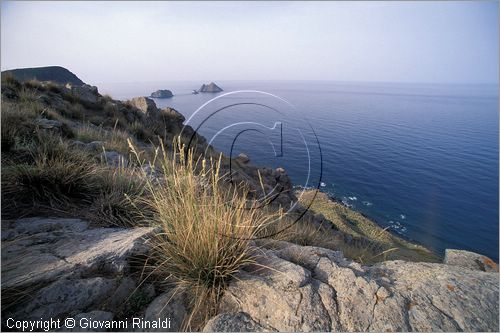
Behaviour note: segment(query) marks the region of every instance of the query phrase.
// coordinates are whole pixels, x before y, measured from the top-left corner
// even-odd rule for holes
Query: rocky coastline
[[[9,79],[2,81],[2,221],[2,330],[19,331],[16,321],[57,319],[63,324],[51,330],[140,331],[177,331],[186,328],[185,322],[192,317],[192,298],[172,288],[167,276],[154,280],[145,273],[155,250],[154,241],[159,232],[157,226],[144,224],[127,225],[122,221],[140,221],[139,215],[128,215],[129,206],[118,189],[125,188],[129,197],[135,175],[140,175],[161,185],[167,175],[159,173],[152,165],[138,165],[129,154],[132,143],[140,156],[154,156],[154,140],[160,136],[166,141],[180,135],[184,142],[193,142],[193,147],[215,157],[219,154],[190,127],[185,127],[183,115],[171,108],[159,109],[151,98],[140,97],[124,102],[100,95],[97,88],[87,85],[77,86]],[[190,330],[223,331],[499,331],[499,276],[497,263],[482,255],[460,250],[447,250],[443,260],[427,249],[391,234],[367,218],[320,193],[306,192],[289,216],[301,218],[276,236],[253,239],[249,244],[254,254],[253,262],[239,269],[227,281],[215,307],[205,319],[195,318],[197,326],[189,326]],[[297,201],[292,184],[284,169],[260,168],[251,164],[247,156],[242,155],[232,161],[233,181],[246,183],[249,198],[260,197],[267,189],[280,188],[280,193],[267,208],[270,213]],[[32,160],[32,145],[38,145],[36,152],[46,157],[64,153],[72,159],[68,168],[61,160],[45,174],[46,161]],[[70,186],[63,183],[51,188],[45,179],[53,181],[55,172],[66,172],[72,176]],[[125,327],[88,327],[87,317],[102,323],[123,322]],[[96,183],[87,183],[76,171],[94,178],[94,170],[103,172]],[[69,202],[48,196],[55,189],[65,193]],[[134,326],[134,317],[150,323],[150,327]],[[222,172],[228,170],[229,158],[221,156]],[[44,192],[25,191],[36,185]],[[7,125],[17,128],[14,132],[7,131]],[[88,159],[95,169],[87,170]],[[33,179],[44,179],[35,185]],[[122,179],[129,181],[124,187]]]

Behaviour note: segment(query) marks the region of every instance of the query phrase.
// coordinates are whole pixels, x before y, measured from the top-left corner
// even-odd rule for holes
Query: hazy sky
[[[319,2],[315,3],[295,2],[219,2],[215,3],[139,2],[86,3],[66,2],[13,2],[3,1],[1,10],[1,69],[55,65],[67,67],[85,81],[94,84],[101,82],[135,82],[177,80],[314,80],[481,83],[498,83],[499,66],[498,2]]]

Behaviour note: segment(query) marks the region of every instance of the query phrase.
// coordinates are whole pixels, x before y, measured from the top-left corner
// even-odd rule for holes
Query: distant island
[[[169,98],[173,97],[173,93],[169,90],[166,89],[162,90],[158,90],[152,93],[151,93],[150,97],[155,98]]]
[[[221,92],[224,90],[218,86],[213,82],[208,83],[210,84],[203,84],[200,88],[198,92],[203,92],[214,93]]]
[[[49,67],[25,68],[2,71],[2,77],[10,76],[19,81],[22,82],[33,80],[42,81],[40,82],[49,81],[55,83],[64,85],[68,83],[74,86],[81,86],[86,83],[81,80],[77,76],[67,69],[59,66],[47,66]]]

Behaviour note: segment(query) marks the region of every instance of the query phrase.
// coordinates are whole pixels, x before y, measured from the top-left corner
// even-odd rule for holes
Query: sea
[[[448,248],[469,250],[486,255],[498,262],[499,242],[499,85],[379,83],[312,81],[216,81],[224,92],[192,94],[203,82],[179,81],[159,82],[103,83],[97,84],[101,93],[122,100],[149,95],[157,89],[170,89],[175,95],[170,99],[154,99],[158,107],[172,107],[184,115],[187,123],[204,136],[217,149],[234,157],[241,153],[246,154],[254,165],[285,168],[297,188],[317,188],[376,221],[379,225],[403,237],[428,247],[441,254]]]

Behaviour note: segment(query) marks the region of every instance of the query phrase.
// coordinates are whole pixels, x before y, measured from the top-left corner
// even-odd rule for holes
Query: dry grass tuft
[[[230,188],[221,182],[220,161],[195,159],[192,150],[185,152],[184,148],[175,143],[176,153],[170,159],[162,144],[157,157],[160,161],[160,173],[165,176],[160,180],[148,179],[146,186],[148,193],[147,203],[155,213],[150,222],[160,229],[154,240],[154,254],[149,263],[153,275],[160,276],[163,282],[175,288],[175,292],[185,294],[190,301],[191,313],[185,321],[185,329],[192,329],[214,314],[217,301],[228,282],[233,279],[241,268],[254,262],[254,249],[251,245],[251,240],[258,231],[275,216],[253,209],[248,209],[249,203],[244,195],[237,194],[237,188]]]
[[[126,155],[130,152],[129,151],[127,141],[131,136],[125,131],[120,130],[116,129],[112,129],[108,130],[98,126],[94,126],[88,123],[80,127],[75,130],[75,139],[87,143],[94,141],[99,141],[103,142],[103,146],[109,151],[116,151]]]

